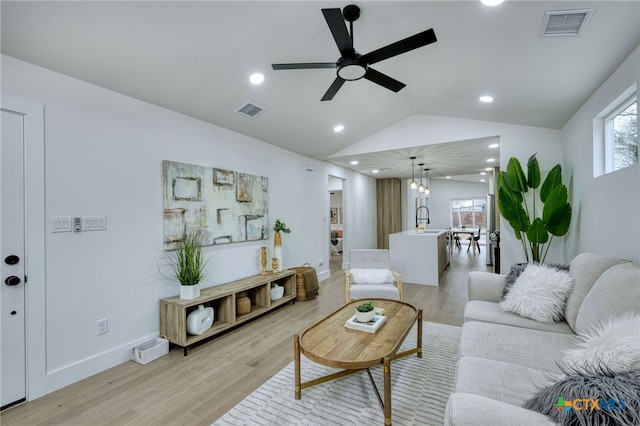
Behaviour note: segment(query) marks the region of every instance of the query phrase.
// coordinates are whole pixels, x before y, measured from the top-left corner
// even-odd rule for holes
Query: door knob
[[[13,265],[18,263],[20,259],[18,256],[14,255],[10,255],[5,258],[5,263],[9,265]]]
[[[10,276],[5,279],[5,284],[9,286],[14,286],[20,284],[21,281],[19,277],[15,276]]]

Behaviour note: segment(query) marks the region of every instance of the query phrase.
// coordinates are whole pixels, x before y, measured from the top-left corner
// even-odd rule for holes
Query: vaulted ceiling
[[[142,1],[138,2],[54,1],[2,1],[2,53],[247,135],[318,160],[326,160],[339,151],[415,114],[428,114],[559,129],[640,42],[640,1],[525,1],[509,0],[497,7],[486,7],[478,1],[360,1],[361,17],[354,24],[354,47],[363,54],[433,27],[438,42],[377,63],[374,68],[406,84],[397,94],[365,79],[345,83],[331,102],[319,101],[336,76],[334,69],[272,70],[271,63],[336,61],[340,54],[320,9],[345,7],[348,2],[284,1]],[[539,35],[545,11],[595,9],[582,36],[544,37]],[[426,148],[447,174],[463,174],[467,168],[480,168],[477,152],[469,148],[479,141],[463,141],[454,155],[455,146]],[[396,167],[399,176],[410,174],[407,149],[369,155],[360,166],[348,166],[368,174],[373,167]],[[252,120],[236,112],[246,101],[265,109]],[[265,83],[254,87],[248,80],[253,72],[264,73]],[[480,95],[492,95],[496,100],[489,105],[477,101]],[[337,123],[346,126],[340,134],[332,130]],[[454,156],[457,165],[445,164]]]

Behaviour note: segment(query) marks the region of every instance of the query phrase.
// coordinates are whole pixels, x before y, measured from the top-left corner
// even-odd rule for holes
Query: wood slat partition
[[[377,212],[377,249],[389,249],[389,234],[402,231],[402,213],[401,190],[401,180],[397,178],[387,178],[376,180]]]

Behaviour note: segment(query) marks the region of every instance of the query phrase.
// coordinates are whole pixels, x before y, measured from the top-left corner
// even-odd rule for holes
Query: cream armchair
[[[345,290],[346,302],[356,299],[371,298],[385,298],[399,300],[403,300],[402,283],[402,279],[400,274],[390,269],[390,260],[389,251],[385,249],[352,249],[350,252],[350,269],[345,271]]]

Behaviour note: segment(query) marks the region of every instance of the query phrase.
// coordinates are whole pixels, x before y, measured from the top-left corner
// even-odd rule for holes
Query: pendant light
[[[414,175],[415,169],[415,164],[414,162],[416,158],[417,157],[413,156],[409,158],[412,162],[412,179],[410,182],[410,188],[413,189],[417,189],[418,187],[418,183],[415,179],[415,173]]]
[[[426,183],[427,182],[424,192],[425,195],[430,195],[431,193],[431,191],[428,182],[428,173],[429,169],[427,167],[425,170],[426,173],[425,176]]]
[[[419,163],[420,171],[420,183],[418,189],[418,190],[420,193],[424,193],[426,188],[426,187],[422,181],[422,168],[424,165],[424,163]]]

